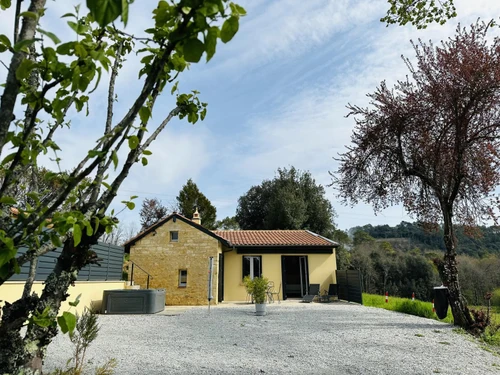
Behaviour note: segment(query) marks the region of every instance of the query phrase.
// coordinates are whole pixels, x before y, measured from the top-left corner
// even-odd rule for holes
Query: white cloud
[[[324,14],[330,16],[337,10],[337,16],[342,15],[341,19],[335,27],[325,24],[323,14],[311,15],[306,12],[314,6],[308,3],[298,14],[305,19],[305,25],[318,24],[318,31],[298,34],[303,28],[296,9],[276,26],[276,33],[263,40],[260,49],[249,51],[239,59],[247,59],[250,55],[270,58],[285,53],[299,53],[308,44],[317,45],[319,51],[339,35],[347,42],[343,47],[348,53],[340,71],[326,63],[317,72],[321,79],[305,81],[301,91],[291,94],[289,90],[282,93],[283,102],[270,113],[257,113],[247,123],[248,134],[240,143],[244,146],[232,166],[232,171],[253,184],[260,183],[263,178],[271,178],[278,167],[293,165],[301,169],[310,170],[317,181],[325,185],[332,182],[327,172],[336,169],[336,163],[331,159],[339,152],[345,151],[345,145],[349,143],[354,122],[352,118],[344,118],[348,111],[345,107],[347,103],[367,105],[366,93],[373,92],[380,81],[385,80],[391,85],[398,79],[404,79],[408,71],[400,55],[414,58],[414,51],[408,40],[420,38],[425,41],[431,39],[436,43],[454,34],[457,19],[443,26],[433,25],[426,30],[416,30],[412,27],[388,27],[368,21],[368,16],[357,18],[364,31],[352,30],[346,33],[343,29],[345,13],[358,14],[352,8],[347,12],[346,2],[335,2],[337,6],[325,10]],[[400,207],[391,207],[375,217],[370,206],[360,204],[353,208],[339,206],[332,188],[327,188],[327,194],[332,200],[339,214],[338,220],[340,227],[346,229],[355,225],[362,225],[367,222],[396,224],[402,220],[410,220]],[[486,7],[492,1],[484,1],[485,8],[482,14],[474,7],[463,6],[468,2],[457,3],[462,26],[474,22],[479,15],[483,17],[496,11],[500,15],[500,6],[496,4],[496,10]],[[273,44],[283,38],[282,45]],[[370,17],[377,13],[373,8]],[[263,17],[259,24],[268,18]],[[287,50],[293,45],[293,51]],[[359,8],[364,3],[357,3]],[[381,9],[379,2],[377,10]]]

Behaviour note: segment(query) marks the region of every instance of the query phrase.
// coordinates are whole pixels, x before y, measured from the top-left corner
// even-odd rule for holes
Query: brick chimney
[[[201,225],[201,218],[197,208],[197,206],[193,215],[192,221],[197,224]]]

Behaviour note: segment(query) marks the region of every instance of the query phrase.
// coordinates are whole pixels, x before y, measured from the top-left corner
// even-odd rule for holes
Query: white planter
[[[262,316],[266,315],[266,305],[265,303],[263,304],[255,304],[256,314],[256,316]]]

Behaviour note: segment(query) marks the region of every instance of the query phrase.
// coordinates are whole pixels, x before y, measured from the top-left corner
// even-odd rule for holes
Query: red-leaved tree
[[[416,54],[417,63],[414,67],[408,59],[404,59],[410,73],[406,81],[398,81],[392,90],[383,81],[374,93],[368,95],[371,100],[369,109],[349,104],[350,115],[355,116],[356,125],[348,151],[339,156],[339,168],[333,182],[340,191],[339,196],[347,203],[368,202],[377,212],[391,205],[402,203],[409,214],[424,222],[443,225],[446,251],[439,268],[442,281],[449,289],[449,297],[455,324],[472,331],[483,328],[470,312],[461,293],[456,258],[457,241],[454,232],[454,223],[472,228],[494,215],[493,193],[500,181],[499,137],[500,133],[500,38],[487,39],[488,24],[478,23],[467,29],[458,27],[456,36],[438,46],[428,43],[413,44]]]

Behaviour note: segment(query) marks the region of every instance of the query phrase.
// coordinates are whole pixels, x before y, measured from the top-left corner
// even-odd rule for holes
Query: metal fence
[[[99,243],[91,247],[96,253],[99,260],[99,265],[95,264],[89,265],[83,268],[78,275],[77,281],[120,281],[122,277],[123,260],[124,248],[120,246],[112,245],[104,243]],[[63,249],[59,248],[38,258],[35,281],[45,281],[47,277],[53,270],[58,258]],[[8,281],[26,281],[29,271],[29,262],[21,267],[21,273],[12,276]],[[19,248],[18,255],[20,255],[27,251]]]
[[[338,289],[338,297],[339,299],[357,303],[362,304],[362,300],[361,275],[359,271],[355,270],[337,270],[336,274]]]

